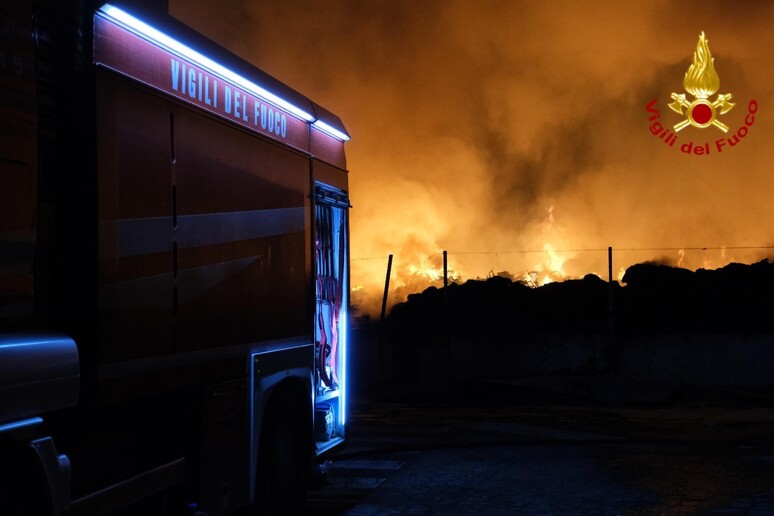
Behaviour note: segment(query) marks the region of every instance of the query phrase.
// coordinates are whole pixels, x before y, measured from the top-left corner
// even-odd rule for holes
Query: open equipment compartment
[[[315,186],[315,290],[316,294],[315,311],[315,436],[317,452],[322,453],[342,441],[345,436],[347,385],[346,377],[348,290],[349,275],[348,262],[348,220],[349,200],[345,192],[334,187],[318,182]]]

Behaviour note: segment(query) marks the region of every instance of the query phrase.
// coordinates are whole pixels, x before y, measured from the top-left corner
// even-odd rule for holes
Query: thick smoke
[[[615,271],[638,261],[657,260],[694,268],[718,266],[733,260],[754,261],[771,254],[774,244],[773,161],[774,106],[774,33],[770,29],[774,6],[771,2],[588,2],[348,0],[225,3],[213,0],[175,0],[170,6],[171,13],[341,116],[354,139],[346,145],[351,173],[353,283],[379,300],[388,253],[395,254],[394,272],[404,275],[404,287],[413,288],[424,270],[438,270],[441,250],[448,249],[450,269],[468,278],[502,271],[577,276],[593,271],[607,277],[607,246],[614,247]],[[732,93],[737,105],[721,119],[735,131],[743,125],[750,99],[758,101],[755,121],[739,144],[716,153],[714,141],[725,136],[715,128],[682,130],[672,148],[650,132],[646,105],[655,98],[663,126],[669,128],[682,119],[668,108],[670,92],[684,93],[682,81],[702,30],[706,33],[720,80],[720,93]],[[711,146],[710,156],[685,155],[678,148],[688,141]]]

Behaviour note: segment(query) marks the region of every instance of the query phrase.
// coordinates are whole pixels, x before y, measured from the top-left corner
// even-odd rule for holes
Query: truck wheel
[[[257,485],[257,508],[260,515],[296,515],[305,513],[306,501],[306,482],[311,456],[311,444],[304,429],[311,424],[304,418],[304,412],[299,405],[299,401],[286,393],[280,392],[272,399],[265,415],[259,450]]]
[[[7,447],[0,445],[0,455],[2,459],[0,469],[0,515],[52,515],[51,500],[48,487],[43,474],[37,464],[37,459],[28,447],[18,446]]]

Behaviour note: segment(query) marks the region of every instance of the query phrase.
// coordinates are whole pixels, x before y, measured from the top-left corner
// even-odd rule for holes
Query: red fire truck
[[[0,9],[0,514],[230,514],[253,506],[270,513],[302,511],[306,478],[314,458],[344,442],[347,421],[348,183],[344,146],[349,137],[340,118],[169,16],[165,9],[119,0],[108,4],[91,0],[9,0]]]

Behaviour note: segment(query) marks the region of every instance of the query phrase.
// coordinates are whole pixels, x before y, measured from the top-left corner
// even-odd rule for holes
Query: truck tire
[[[30,447],[19,445],[13,446],[0,446],[0,454],[3,458],[0,465],[0,514],[11,516],[46,515],[53,514],[50,492],[45,477],[33,452]]]
[[[267,409],[261,434],[258,462],[257,488],[256,489],[258,514],[275,516],[304,514],[306,506],[306,486],[312,454],[311,430],[306,431],[307,427],[311,428],[311,424],[303,408],[303,401],[291,395],[288,390],[282,390],[274,395]]]

